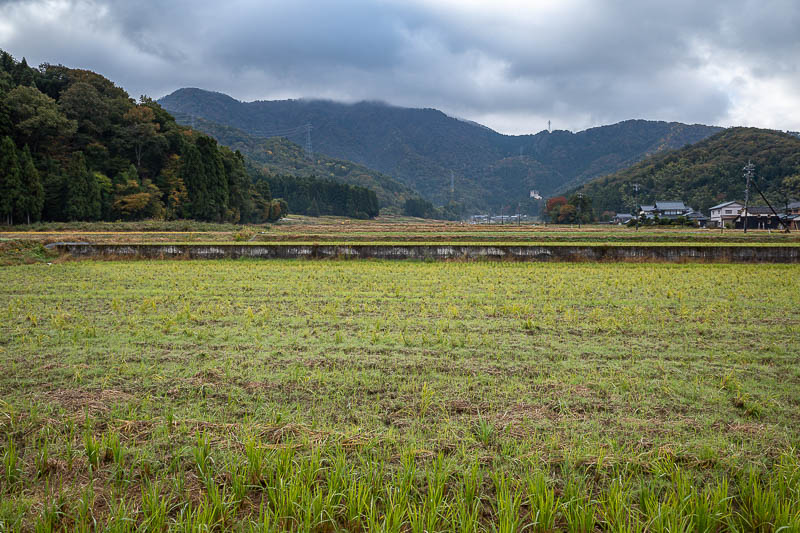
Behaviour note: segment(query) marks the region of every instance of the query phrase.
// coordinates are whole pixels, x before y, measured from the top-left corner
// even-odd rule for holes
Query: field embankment
[[[56,243],[47,245],[49,249],[75,257],[105,259],[114,258],[137,259],[163,259],[167,258],[190,259],[321,259],[330,258],[353,259],[440,260],[564,261],[661,262],[800,263],[800,246],[708,245],[647,245],[632,243],[609,245],[595,243],[587,245],[561,244],[511,244],[385,243],[381,244],[359,243],[321,244],[314,243],[248,244],[221,243],[217,244],[118,244]]]

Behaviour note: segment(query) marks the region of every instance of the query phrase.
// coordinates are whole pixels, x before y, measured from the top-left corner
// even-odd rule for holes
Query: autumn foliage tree
[[[548,218],[551,222],[558,222],[559,215],[562,207],[567,204],[566,198],[562,196],[549,198],[546,202],[545,213]]]

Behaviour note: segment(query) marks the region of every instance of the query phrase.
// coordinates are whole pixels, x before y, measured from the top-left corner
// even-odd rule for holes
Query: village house
[[[734,221],[736,229],[743,229],[745,226],[749,229],[775,229],[782,228],[782,221],[789,225],[789,217],[779,213],[777,217],[770,207],[764,206],[751,206],[744,210],[744,208]]]
[[[632,220],[633,216],[628,213],[617,213],[612,220],[612,223],[619,224],[626,224]]]
[[[707,226],[709,221],[709,218],[699,212],[690,209],[684,216],[689,220],[699,227],[703,228]]]
[[[711,207],[709,220],[711,225],[717,227],[724,227],[725,223],[733,224],[736,219],[740,214],[744,206],[740,203],[736,201],[729,201]]]
[[[684,218],[700,227],[705,227],[709,220],[706,216],[685,205],[682,201],[657,201],[652,205],[641,205],[638,214],[639,216],[649,220],[657,219],[662,220],[675,220],[679,218]]]
[[[642,205],[640,209],[640,214],[649,219],[655,218],[664,219],[675,219],[681,216],[685,216],[693,210],[688,207],[681,201],[657,201],[652,205]]]

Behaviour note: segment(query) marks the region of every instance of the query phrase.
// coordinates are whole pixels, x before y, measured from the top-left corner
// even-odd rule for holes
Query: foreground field
[[[248,261],[168,262],[73,262],[0,268],[0,451],[3,461],[0,489],[0,529],[221,530],[549,531],[800,531],[800,322],[796,310],[800,271],[796,266]]]

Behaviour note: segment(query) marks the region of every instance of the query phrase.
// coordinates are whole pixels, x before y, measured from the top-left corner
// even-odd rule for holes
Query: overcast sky
[[[141,93],[157,98],[185,86],[221,91],[241,100],[317,97],[344,101],[379,100],[403,106],[436,108],[454,116],[474,120],[505,133],[534,133],[546,128],[578,130],[632,118],[800,130],[800,0],[608,0],[272,0],[186,1],[120,0],[0,0],[0,47],[36,66],[43,61],[90,69],[105,75],[137,98]]]

